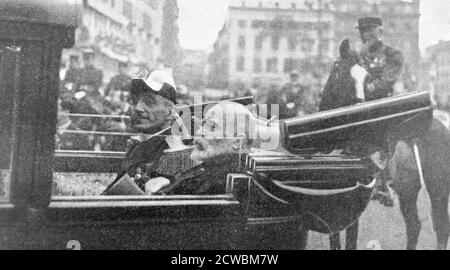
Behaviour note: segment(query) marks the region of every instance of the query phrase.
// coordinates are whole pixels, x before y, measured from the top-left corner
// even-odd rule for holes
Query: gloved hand
[[[163,177],[158,177],[156,178],[150,179],[145,185],[145,193],[148,195],[153,195],[157,193],[162,189],[165,187],[169,186],[171,182],[167,179]]]

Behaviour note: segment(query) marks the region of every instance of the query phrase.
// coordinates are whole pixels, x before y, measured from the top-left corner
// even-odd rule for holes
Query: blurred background
[[[279,100],[280,92],[293,90],[296,94],[294,110],[288,116],[309,114],[317,111],[321,93],[332,66],[338,55],[339,43],[349,37],[354,48],[359,49],[361,44],[356,26],[359,18],[369,16],[381,16],[384,23],[384,38],[386,43],[401,50],[406,58],[403,73],[394,90],[399,93],[421,90],[431,91],[439,110],[439,118],[448,122],[450,71],[450,40],[450,34],[445,31],[450,22],[447,17],[450,7],[449,1],[439,0],[422,1],[416,0],[368,0],[364,1],[340,0],[159,0],[84,0],[80,25],[76,34],[76,46],[64,52],[60,76],[62,80],[61,86],[58,149],[71,150],[124,151],[126,144],[126,137],[130,131],[128,116],[130,112],[129,96],[130,80],[144,70],[165,69],[173,74],[177,84],[180,103],[193,104],[193,96],[203,96],[204,101],[225,99],[233,97],[255,96],[257,103],[266,104],[284,103]],[[116,132],[116,137],[104,136],[103,132]],[[75,95],[82,90],[86,92],[87,96]],[[86,114],[104,116],[86,118]],[[84,131],[94,132],[87,135]]]

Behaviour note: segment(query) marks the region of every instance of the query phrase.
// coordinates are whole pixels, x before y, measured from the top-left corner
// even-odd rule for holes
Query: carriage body
[[[282,213],[293,218],[301,219],[303,227],[309,230],[326,234],[333,234],[344,230],[356,222],[369,204],[372,192],[376,182],[375,178],[377,170],[366,160],[346,155],[327,156],[318,154],[313,156],[285,155],[260,152],[250,155],[247,159],[247,172],[252,178],[252,190],[249,201],[251,205],[249,215],[259,217],[271,218],[272,215],[277,216]]]

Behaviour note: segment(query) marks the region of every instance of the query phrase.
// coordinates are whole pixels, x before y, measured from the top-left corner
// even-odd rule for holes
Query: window
[[[289,37],[288,39],[288,43],[289,51],[291,52],[295,52],[297,47],[297,38],[295,37]]]
[[[239,28],[246,28],[247,26],[247,21],[245,20],[239,20],[238,23]]]
[[[262,71],[262,62],[260,58],[256,58],[254,59],[253,68],[253,72],[256,73],[261,73]]]
[[[143,16],[143,22],[142,26],[145,30],[146,31],[149,33],[151,33],[152,29],[152,19],[148,14],[144,13]]]
[[[239,50],[240,49],[245,49],[246,47],[246,41],[245,36],[239,36],[238,43]]]
[[[133,12],[132,9],[132,3],[129,1],[124,1],[123,4],[123,15],[130,20],[132,19]]]
[[[320,45],[321,47],[320,49],[322,53],[327,53],[329,51],[330,47],[330,41],[328,40],[322,40]]]
[[[238,72],[242,72],[245,71],[245,58],[243,57],[238,57],[236,63],[236,69]]]
[[[273,50],[277,50],[279,49],[280,37],[279,35],[273,35],[272,38],[272,46],[271,46]]]
[[[261,28],[268,27],[266,26],[270,25],[270,22],[269,21],[257,20],[253,20],[252,23],[252,28],[256,29]]]
[[[278,73],[278,59],[275,57],[274,57],[266,60],[266,72],[269,73]]]
[[[254,45],[255,50],[259,51],[262,50],[263,44],[263,37],[261,36],[257,36],[255,39],[255,47]]]
[[[405,30],[408,32],[412,31],[412,24],[410,23],[406,23],[405,26]]]
[[[288,74],[292,72],[294,70],[299,70],[300,68],[300,61],[299,59],[287,58],[284,60],[283,71],[284,73]]]
[[[315,43],[316,42],[312,39],[305,39],[301,41],[301,50],[306,53],[309,53],[313,52]]]
[[[158,9],[158,0],[150,0],[148,1],[152,9]]]

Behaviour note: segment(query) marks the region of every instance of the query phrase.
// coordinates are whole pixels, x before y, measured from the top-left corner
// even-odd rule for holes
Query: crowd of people
[[[124,133],[131,132],[126,116],[130,114],[131,107],[128,101],[131,85],[131,78],[127,73],[127,64],[123,63],[119,64],[119,74],[113,77],[107,85],[103,88],[103,72],[95,67],[93,63],[93,59],[94,55],[93,51],[87,50],[82,53],[82,62],[77,55],[71,56],[67,68],[62,76],[60,88],[59,103],[58,131],[57,136],[57,149],[61,150],[108,151],[125,151],[127,137],[121,135],[120,133]],[[116,136],[107,136],[102,133],[115,132]],[[91,115],[88,117],[81,115]]]

